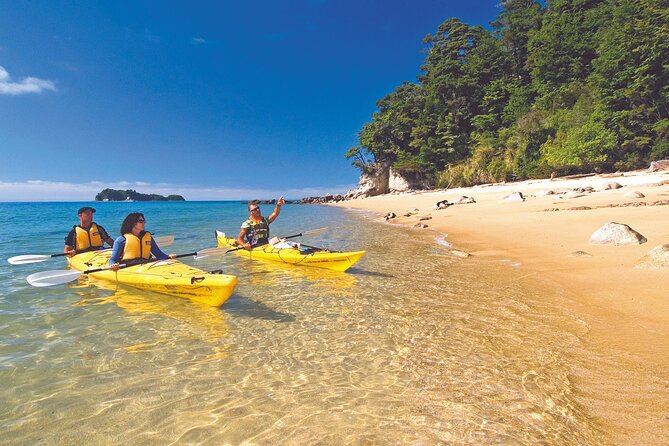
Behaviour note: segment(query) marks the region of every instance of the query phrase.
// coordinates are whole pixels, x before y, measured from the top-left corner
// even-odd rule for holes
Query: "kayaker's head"
[[[122,223],[120,231],[121,235],[132,233],[136,235],[140,232],[145,230],[145,216],[141,213],[136,212],[128,214]]]
[[[84,206],[78,210],[78,215],[80,222],[80,227],[87,228],[91,226],[93,219],[93,214],[97,211],[93,208],[88,206]]]
[[[249,213],[249,215],[252,220],[258,220],[262,219],[261,211],[257,203],[251,203],[247,206]]]

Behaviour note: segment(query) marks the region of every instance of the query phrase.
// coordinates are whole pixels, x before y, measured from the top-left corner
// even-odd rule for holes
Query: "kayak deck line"
[[[365,255],[366,251],[351,251],[347,252],[337,251],[313,247],[309,246],[306,251],[300,250],[299,247],[283,248],[276,248],[269,244],[256,247],[250,251],[243,249],[235,249],[234,252],[238,255],[244,256],[254,259],[268,260],[288,264],[321,268],[344,272],[358,261]],[[226,237],[224,232],[216,231],[217,243],[219,247],[238,248],[235,238]]]
[[[198,302],[217,307],[223,304],[233,292],[238,282],[237,276],[215,272],[211,273],[185,264],[174,259],[167,259],[159,261],[134,265],[114,271],[109,269],[88,274],[93,277],[138,288],[189,299]],[[91,252],[79,254],[67,259],[70,265],[74,270],[84,271],[95,268],[107,268],[109,259],[110,253]]]

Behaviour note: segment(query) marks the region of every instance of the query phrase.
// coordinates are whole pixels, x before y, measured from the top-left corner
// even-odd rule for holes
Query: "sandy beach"
[[[660,426],[669,422],[669,339],[669,268],[638,267],[638,263],[652,248],[669,243],[669,205],[664,204],[669,198],[669,172],[634,171],[622,173],[525,181],[445,190],[392,194],[338,202],[336,206],[367,210],[378,214],[380,220],[391,211],[398,216],[386,221],[390,224],[401,224],[413,227],[417,234],[444,235],[456,255],[462,250],[472,256],[461,259],[474,265],[477,259],[506,261],[513,267],[525,269],[527,281],[555,286],[565,291],[565,303],[590,327],[586,342],[596,343],[604,354],[612,348],[638,358],[639,370],[629,370],[629,382],[626,388],[581,380],[586,392],[603,393],[583,402],[602,423],[613,423],[620,433],[619,445],[641,440],[644,444],[664,444],[668,439],[666,430]],[[644,236],[648,242],[635,245],[618,246],[589,243],[590,235],[609,222],[624,223]],[[443,209],[435,209],[435,204],[443,200],[455,203],[464,196],[473,198],[475,203],[453,204]],[[515,191],[523,194],[524,201],[504,200]],[[643,393],[655,393],[655,402],[644,402]],[[617,189],[601,190],[611,181],[623,186]],[[573,189],[593,187],[593,192],[578,192]],[[629,192],[641,192],[642,198],[631,197]],[[637,406],[644,406],[645,415],[639,415]],[[418,224],[425,224],[428,228],[414,228]],[[550,190],[557,193],[545,195]]]

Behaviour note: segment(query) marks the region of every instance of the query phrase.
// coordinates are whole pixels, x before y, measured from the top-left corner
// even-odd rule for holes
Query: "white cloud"
[[[260,189],[231,188],[211,186],[178,185],[162,183],[158,184],[125,181],[113,182],[92,181],[85,183],[74,183],[37,180],[29,180],[20,182],[6,182],[0,181],[0,202],[67,201],[92,201],[97,193],[105,188],[120,189],[133,189],[141,193],[167,195],[175,194],[184,196],[187,201],[200,201],[259,199],[269,199],[283,196],[290,199],[294,199],[309,196],[322,196],[328,193],[334,194],[343,193],[357,185],[340,185],[322,188]]]
[[[191,44],[196,45],[205,44],[206,42],[206,40],[204,38],[200,37],[192,37],[190,41]]]
[[[57,91],[55,85],[52,81],[40,79],[35,77],[27,77],[18,82],[12,82],[9,74],[4,67],[0,66],[0,94],[11,95],[17,95],[29,93],[40,93],[45,90]]]

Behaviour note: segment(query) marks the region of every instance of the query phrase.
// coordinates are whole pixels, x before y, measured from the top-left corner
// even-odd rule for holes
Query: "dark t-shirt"
[[[73,228],[68,234],[65,239],[65,245],[73,247],[76,247],[76,238],[75,229]],[[110,237],[105,229],[99,224],[95,223],[96,224],[103,243],[107,241]]]

